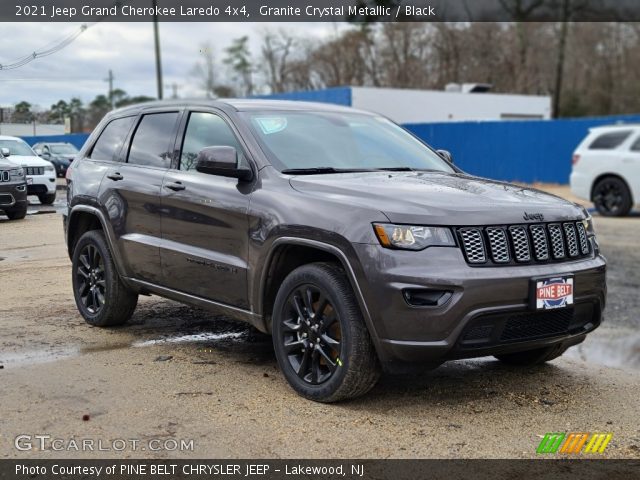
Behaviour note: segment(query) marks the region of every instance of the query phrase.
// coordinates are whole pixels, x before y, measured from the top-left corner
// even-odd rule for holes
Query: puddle
[[[602,328],[587,336],[587,338],[583,343],[575,347],[569,349],[565,355],[569,358],[577,359],[587,362],[609,367],[632,369],[635,370],[640,369],[640,335],[636,332],[632,330],[619,328]]]
[[[154,339],[135,342],[131,345],[134,347],[144,347],[169,343],[173,344],[178,343],[189,343],[212,342],[223,340],[238,339],[246,335],[246,332],[229,332],[223,333],[205,332],[203,333],[177,336],[158,339]]]
[[[6,367],[32,365],[37,364],[48,363],[76,356],[80,353],[77,348],[60,348],[62,349],[40,350],[33,350],[10,353],[4,353],[0,354],[0,364]]]

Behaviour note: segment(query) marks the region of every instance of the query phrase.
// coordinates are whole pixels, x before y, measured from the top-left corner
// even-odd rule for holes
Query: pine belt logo
[[[540,443],[536,451],[537,454],[576,454],[583,453],[600,454],[604,452],[612,437],[612,433],[597,433],[572,432],[568,433],[547,433]]]

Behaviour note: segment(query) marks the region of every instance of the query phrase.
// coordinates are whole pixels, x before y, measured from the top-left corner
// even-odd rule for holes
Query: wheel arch
[[[296,268],[303,265],[323,261],[338,263],[344,270],[354,292],[369,331],[376,347],[378,346],[377,338],[367,306],[355,272],[351,262],[345,253],[339,248],[334,245],[315,240],[290,237],[282,237],[275,240],[267,257],[260,281],[260,301],[261,313],[267,330],[271,332],[271,317],[276,294],[279,286],[287,275]]]
[[[86,205],[77,205],[70,211],[67,223],[67,248],[70,259],[72,258],[75,245],[83,234],[91,230],[102,230],[105,236],[108,247],[111,251],[118,274],[122,277],[124,276],[123,266],[110,230],[102,212],[98,209],[94,207]]]
[[[597,176],[596,177],[591,184],[589,200],[593,201],[595,187],[599,182],[605,178],[612,177],[616,178],[620,180],[624,183],[628,190],[631,197],[632,205],[635,205],[634,192],[626,178],[618,173],[606,172],[608,173],[602,173]]]

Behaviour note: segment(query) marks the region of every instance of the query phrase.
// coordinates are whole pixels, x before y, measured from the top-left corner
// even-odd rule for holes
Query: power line
[[[51,47],[38,52],[36,51],[13,62],[8,64],[0,64],[0,71],[5,70],[11,70],[19,68],[38,58],[49,56],[63,49],[71,43],[85,31],[91,24],[83,24],[75,31]],[[53,43],[51,42],[44,47],[47,47]]]

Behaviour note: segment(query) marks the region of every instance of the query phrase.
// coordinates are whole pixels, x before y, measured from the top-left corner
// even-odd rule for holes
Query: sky
[[[108,93],[107,77],[110,68],[114,73],[114,88],[125,90],[129,96],[145,95],[156,97],[156,85],[154,48],[152,23],[112,23],[102,22],[92,25],[72,43],[55,54],[37,59],[15,70],[0,70],[0,106],[11,106],[23,99],[46,110],[60,99],[78,97],[88,104],[96,95]],[[206,41],[212,45],[218,62],[224,55],[223,49],[235,38],[248,35],[253,56],[259,53],[261,32],[282,29],[309,39],[320,38],[335,34],[340,25],[327,23],[166,23],[159,24],[165,99],[172,94],[170,84],[179,84],[178,96],[191,97],[203,95],[198,79],[192,74],[195,64],[202,59],[201,47]],[[3,23],[0,30],[0,64],[7,64],[44,47],[76,31],[83,24],[77,23]]]

